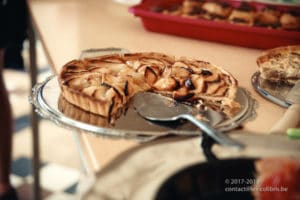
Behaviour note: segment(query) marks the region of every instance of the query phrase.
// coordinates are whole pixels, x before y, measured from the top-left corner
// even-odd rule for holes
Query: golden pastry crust
[[[163,54],[150,52],[152,53],[136,53],[120,55],[116,54],[111,55],[72,61],[63,66],[62,70],[59,77],[59,83],[61,88],[62,94],[67,101],[87,111],[106,117],[118,115],[125,108],[129,101],[136,93],[144,91],[151,91],[172,97],[177,100],[189,102],[193,104],[200,103],[210,106],[221,111],[230,116],[239,110],[239,104],[234,100],[237,88],[237,81],[233,76],[224,70],[207,62],[191,59],[183,58],[177,58]]]
[[[84,110],[70,103],[61,95],[59,96],[58,105],[58,109],[65,115],[73,119],[90,124],[103,127],[111,127],[112,121],[112,119],[109,119],[90,112]]]
[[[261,56],[257,57],[257,62],[262,78],[266,79],[272,82],[276,82],[281,81],[293,85],[296,81],[300,79],[300,45],[290,46],[280,47],[264,51]]]

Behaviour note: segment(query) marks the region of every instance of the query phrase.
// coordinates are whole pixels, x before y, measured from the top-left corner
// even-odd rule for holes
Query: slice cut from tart
[[[261,75],[261,77],[272,82],[282,82],[293,85],[296,81],[300,79],[300,45],[295,45],[293,46],[288,46],[280,47],[264,51],[261,56],[257,57],[257,62]]]
[[[144,91],[149,91],[172,97],[177,100],[186,102],[196,106],[198,104],[209,106],[216,110],[223,112],[229,117],[234,115],[239,109],[239,103],[235,101],[235,97],[237,89],[237,81],[232,75],[221,68],[204,61],[185,58],[183,57],[179,58],[159,53],[148,53],[116,54],[78,60],[74,60],[64,65],[60,74],[59,81],[63,97],[69,102],[85,110],[105,117],[118,116],[125,109],[130,100],[136,93]]]

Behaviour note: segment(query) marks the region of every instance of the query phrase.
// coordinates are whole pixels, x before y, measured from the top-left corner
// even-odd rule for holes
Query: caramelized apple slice
[[[68,80],[68,82],[64,83],[70,85],[71,87],[72,88],[76,90],[81,90],[81,89],[89,86],[89,85],[88,81],[84,78],[75,77],[75,78]]]
[[[215,93],[216,96],[224,96],[226,93],[228,89],[226,86],[223,86],[219,88]]]
[[[109,97],[110,100],[112,96],[115,96],[113,95],[112,94],[113,89],[109,88],[105,86],[101,86],[97,88],[94,92],[93,94],[92,92],[92,97],[97,98],[95,99],[105,100]],[[109,93],[108,90],[111,90]]]
[[[221,81],[222,82],[208,83],[207,86],[206,94],[211,95],[215,94],[217,90],[221,87],[225,85],[225,82]]]
[[[206,85],[204,80],[202,80],[204,79],[200,77],[196,75],[191,77],[193,78],[191,79],[194,85],[195,89],[195,90],[197,93],[201,93],[205,91]]]
[[[100,87],[97,86],[89,86],[91,87],[87,87],[82,89],[82,93],[88,95],[89,96],[93,96],[94,92]]]
[[[154,72],[152,68],[148,67],[147,67],[144,74],[145,79],[147,83],[151,86],[157,81],[157,76],[155,72]]]
[[[215,73],[212,74],[208,76],[204,76],[204,80],[207,82],[218,82],[220,79],[219,74]]]
[[[184,67],[173,67],[172,69],[171,76],[177,77],[180,78],[187,78],[192,72],[193,71],[188,68]]]
[[[102,79],[100,75],[98,74],[93,74],[93,75],[88,77],[88,79],[87,79],[90,85],[95,85],[96,86],[100,84],[101,84]]]
[[[163,78],[162,78],[155,82],[156,83],[152,86],[157,90],[162,91],[172,91],[176,89],[177,87],[178,89],[179,84],[176,79],[175,79],[172,77],[165,77]]]
[[[109,84],[110,83],[103,82],[101,85],[105,87],[113,89],[114,91],[120,99],[124,99],[122,97],[122,95],[119,90],[115,87]]]

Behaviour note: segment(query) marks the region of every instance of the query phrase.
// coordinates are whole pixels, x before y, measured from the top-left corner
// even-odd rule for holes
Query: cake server
[[[294,86],[288,93],[285,99],[287,102],[291,104],[287,110],[281,118],[272,128],[270,132],[273,133],[284,133],[286,132],[288,128],[295,128],[298,124],[300,120],[300,80],[298,80]]]
[[[239,148],[243,148],[244,146],[243,144],[237,141],[232,139],[228,136],[220,131],[216,130],[206,122],[197,119],[195,116],[200,111],[193,107],[176,101],[171,98],[166,97],[158,94],[147,92],[143,92],[135,95],[133,99],[133,106],[141,116],[148,120],[152,121],[161,122],[165,122],[176,121],[181,119],[185,119],[191,122],[202,130],[206,134],[220,144],[226,146],[231,146]],[[214,118],[208,119],[210,123],[214,123],[213,121],[217,117],[212,117]]]

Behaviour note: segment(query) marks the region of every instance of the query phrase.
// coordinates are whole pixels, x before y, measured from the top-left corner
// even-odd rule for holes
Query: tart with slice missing
[[[69,102],[89,112],[97,114],[106,117],[118,116],[127,106],[130,100],[137,92],[148,91],[157,93],[171,97],[178,101],[183,101],[195,105],[201,104],[223,112],[229,117],[233,116],[240,108],[239,103],[235,101],[235,97],[237,90],[237,81],[232,75],[221,68],[204,61],[185,58],[184,57],[178,58],[164,54],[151,52],[149,53],[116,54],[78,60],[74,60],[64,65],[59,76],[59,82],[63,97]]]

